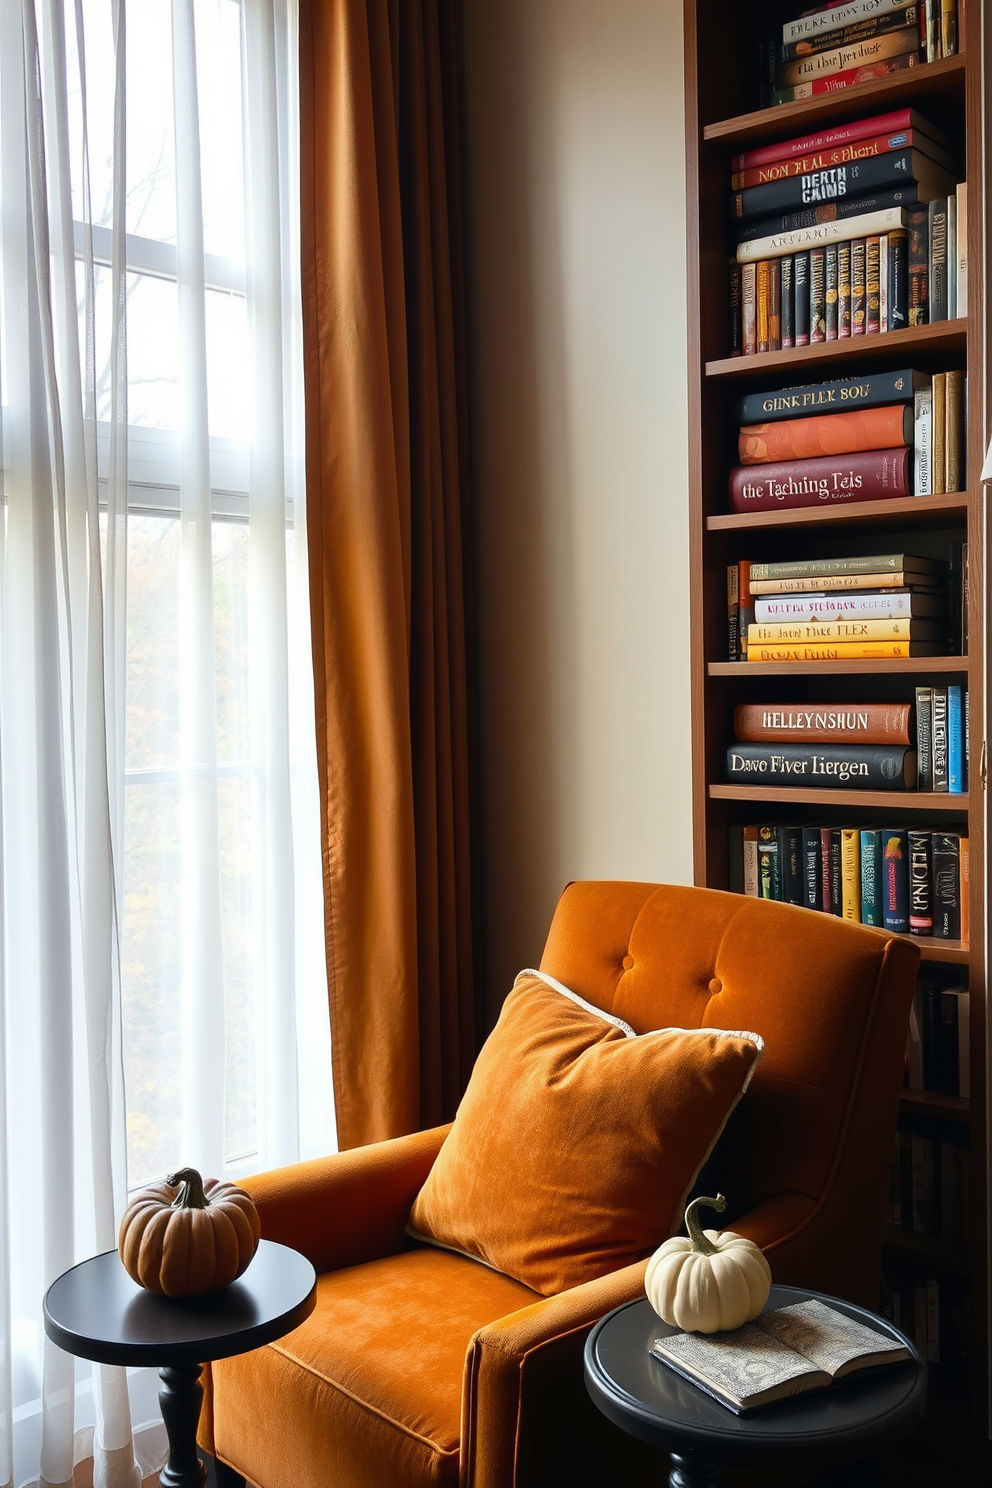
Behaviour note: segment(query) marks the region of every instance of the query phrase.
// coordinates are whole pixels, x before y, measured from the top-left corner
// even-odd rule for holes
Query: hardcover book
[[[754,467],[738,467],[732,470],[729,483],[731,508],[738,512],[790,509],[876,499],[905,497],[910,495],[909,450],[903,448],[860,452],[845,456],[828,456],[798,461],[780,462]]]
[[[958,834],[934,831],[931,840],[931,866],[933,881],[933,936],[940,938],[959,939],[961,924],[960,841]]]
[[[928,199],[914,181],[856,197],[844,198],[769,216],[735,219],[733,225],[733,237],[736,245],[869,214],[875,214],[891,208],[902,208],[909,212]]]
[[[734,784],[745,782],[765,785],[884,790],[913,789],[916,783],[916,755],[914,750],[897,746],[848,744],[822,745],[783,743],[737,743],[727,749],[727,779]]]
[[[910,129],[877,134],[873,137],[830,145],[814,150],[734,171],[731,178],[731,190],[737,191],[775,181],[809,174],[813,172],[908,149],[917,149],[948,171],[954,171],[954,162],[950,155],[921,132]]]
[[[849,739],[859,743],[909,745],[911,741],[910,727],[911,707],[906,703],[842,703],[797,705],[749,703],[737,705],[734,712],[734,731],[738,740],[749,742],[767,742],[802,741],[809,743],[832,743]]]
[[[915,25],[904,25],[895,31],[817,52],[782,64],[778,78],[781,88],[790,88],[885,60],[911,54],[917,54],[919,50],[918,32]]]
[[[883,925],[882,831],[877,829],[862,829],[860,833],[860,864],[861,870],[860,893],[860,916],[862,924],[878,927]]]
[[[931,832],[924,830],[909,830],[908,835],[909,875],[909,933],[918,936],[932,936],[933,918],[931,888]]]
[[[909,896],[908,837],[905,829],[885,828],[882,840],[883,908],[883,928],[896,933],[907,933],[909,928]]]
[[[904,108],[884,114],[875,115],[744,152],[732,158],[732,170],[743,170],[777,160],[789,159],[850,141],[859,140],[891,132],[911,129],[925,135],[946,151],[951,148],[951,140],[914,109]]]
[[[782,43],[781,62],[787,63],[835,48],[848,48],[861,41],[870,39],[909,27],[914,27],[914,42],[918,35],[918,4],[910,4],[903,10],[882,14],[871,14],[831,32],[824,32],[813,36]]]
[[[774,233],[766,237],[738,243],[736,254],[738,261],[745,264],[823,246],[828,242],[861,238],[904,227],[906,214],[903,207],[891,207],[844,218],[824,221],[793,231]],[[856,280],[854,259],[852,249],[852,295]]]
[[[801,646],[821,642],[829,645],[905,641],[931,642],[935,647],[944,640],[944,628],[940,622],[908,619],[898,620],[842,620],[804,624],[791,624],[784,622],[769,624],[754,623],[748,626],[748,648],[767,646]]]
[[[801,82],[791,86],[775,89],[773,102],[778,105],[838,91],[915,66],[918,59],[916,50],[896,56],[878,57],[861,65]]]
[[[937,619],[946,614],[946,603],[943,596],[905,588],[875,592],[825,592],[774,597],[761,595],[754,596],[754,620],[766,623],[776,623],[782,621],[825,622],[838,618],[901,618],[915,616]]]
[[[678,1333],[655,1340],[650,1349],[653,1356],[737,1414],[792,1396],[825,1387],[857,1371],[898,1363],[910,1357],[905,1346],[814,1299],[763,1314],[739,1330],[709,1335]]]
[[[930,388],[931,374],[901,368],[895,372],[867,372],[856,378],[841,379],[807,386],[781,388],[765,392],[744,394],[737,406],[738,423],[746,425],[796,419],[836,412],[906,403],[912,406],[917,389]]]
[[[737,218],[758,217],[810,207],[844,198],[864,196],[879,190],[912,181],[944,197],[954,192],[956,184],[952,176],[917,150],[905,150],[835,166],[732,193],[733,213]]]
[[[847,4],[831,5],[805,13],[798,18],[784,23],[782,30],[783,45],[804,40],[809,41],[825,36],[830,36],[850,25],[871,17],[900,13],[916,6],[917,0],[848,0]]]
[[[864,409],[847,408],[818,416],[748,425],[741,427],[739,439],[739,458],[742,465],[827,456],[912,445],[914,435],[914,412],[907,404],[895,404],[887,407]]]
[[[750,571],[751,581],[778,578],[803,578],[841,575],[890,573],[920,574],[923,582],[932,581],[931,577],[944,577],[948,567],[943,561],[924,556],[899,552],[893,553],[761,562],[752,560]]]

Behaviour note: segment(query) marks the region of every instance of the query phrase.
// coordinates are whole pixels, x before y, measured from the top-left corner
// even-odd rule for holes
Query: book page
[[[908,1356],[904,1346],[881,1333],[816,1300],[811,1300],[762,1314],[755,1325],[790,1349],[802,1355],[818,1368],[837,1379],[855,1368],[866,1367],[875,1363],[895,1362]]]
[[[811,1366],[810,1362],[773,1336],[753,1324],[734,1331],[709,1335],[682,1333],[655,1340],[651,1351],[737,1405],[758,1404],[762,1399],[799,1392],[827,1382],[821,1371]]]

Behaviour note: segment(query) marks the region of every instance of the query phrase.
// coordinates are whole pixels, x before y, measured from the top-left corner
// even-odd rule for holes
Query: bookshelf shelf
[[[951,1121],[962,1124],[970,1123],[971,1117],[971,1105],[969,1100],[932,1091],[903,1089],[900,1096],[900,1106],[903,1113]]]
[[[737,833],[746,825],[795,822],[842,827],[894,827],[953,832],[968,837],[970,942],[911,936],[925,963],[946,963],[970,992],[971,1102],[919,1091],[901,1093],[900,1120],[954,1124],[967,1136],[971,1244],[955,1244],[893,1228],[885,1235],[887,1263],[914,1277],[966,1278],[972,1328],[967,1381],[954,1391],[975,1435],[985,1441],[992,1418],[990,1382],[990,1278],[986,1242],[989,1205],[987,962],[987,798],[978,781],[989,724],[987,493],[978,481],[992,420],[985,198],[990,186],[986,157],[989,5],[962,4],[957,56],[779,107],[753,110],[759,40],[803,9],[792,0],[684,0],[686,85],[689,466],[692,620],[689,627],[693,740],[691,781],[695,883],[723,889],[742,887]],[[967,314],[954,320],[749,356],[729,357],[728,266],[736,253],[727,208],[734,155],[908,107],[948,138],[959,181],[967,181]],[[728,511],[728,474],[737,461],[739,397],[847,377],[875,377],[904,367],[930,374],[965,371],[966,489],[932,497],[902,498],[761,513]],[[883,660],[748,663],[728,660],[728,569],[739,562],[904,552],[946,558],[949,544],[968,544],[967,624],[970,654]],[[725,783],[724,761],[738,704],[877,704],[913,702],[916,686],[961,685],[969,695],[971,795],[893,791],[830,790]]]
[[[765,352],[747,356],[725,357],[706,362],[705,375],[709,378],[729,377],[744,380],[762,380],[770,373],[798,371],[814,363],[830,368],[823,376],[839,376],[844,365],[879,361],[912,362],[924,368],[935,360],[945,366],[950,359],[963,357],[966,344],[966,321],[956,320],[868,336],[852,337],[779,351]]]
[[[965,673],[969,671],[969,658],[959,656],[877,660],[822,660],[815,662],[712,662],[707,665],[707,675],[711,677],[733,677],[739,680],[749,677],[812,677],[834,675],[921,674]]]
[[[968,815],[968,795],[909,791],[875,791],[859,789],[795,788],[749,785],[710,784],[709,795],[712,800],[732,801],[737,800],[786,804],[820,805],[827,807],[885,808],[902,812],[936,811],[953,816]]]
[[[910,104],[917,105],[935,99],[953,108],[958,101],[968,61],[962,51],[957,56],[858,85],[840,92],[756,111],[706,124],[702,131],[702,140],[745,148],[770,138],[809,133],[818,126],[869,112],[889,111]]]
[[[771,529],[819,527],[825,524],[858,525],[905,525],[907,517],[916,525],[940,525],[967,520],[968,498],[966,492],[941,495],[887,499],[844,504],[834,507],[783,510],[774,512],[730,513],[706,517],[706,530],[711,532],[732,531],[751,532]]]

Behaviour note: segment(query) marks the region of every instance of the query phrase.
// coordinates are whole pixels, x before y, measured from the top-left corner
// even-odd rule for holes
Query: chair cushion
[[[297,1329],[272,1345],[210,1366],[216,1453],[254,1482],[316,1488],[345,1483],[350,1488],[458,1488],[462,1377],[469,1342],[480,1328],[538,1300],[531,1290],[474,1262],[441,1251],[420,1249],[319,1276],[315,1312]]]
[[[686,1195],[750,1078],[763,1046],[757,1034],[709,1029],[666,1029],[640,1034],[541,973],[524,972],[517,978],[497,1024],[481,1051],[451,1131],[412,1209],[408,1229],[414,1236],[477,1258],[547,1296],[642,1259],[680,1226]]]

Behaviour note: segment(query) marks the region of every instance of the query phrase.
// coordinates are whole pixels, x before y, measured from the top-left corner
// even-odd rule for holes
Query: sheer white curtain
[[[0,1037],[5,1099],[0,1103],[0,1483],[65,1484],[93,1439],[96,1483],[131,1488],[139,1481],[131,1432],[149,1414],[148,1387],[118,1371],[76,1364],[44,1341],[39,1304],[47,1284],[73,1262],[113,1245],[128,1189],[183,1163],[234,1175],[327,1150],[333,1145],[303,511],[294,5],[282,0],[0,0],[0,452],[6,520],[0,525],[0,975]]]

